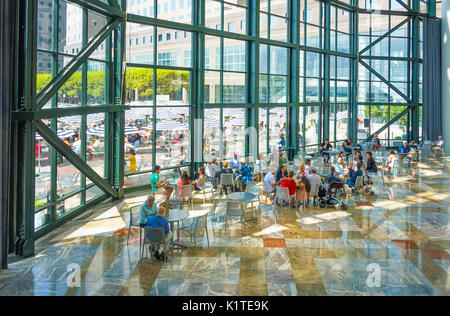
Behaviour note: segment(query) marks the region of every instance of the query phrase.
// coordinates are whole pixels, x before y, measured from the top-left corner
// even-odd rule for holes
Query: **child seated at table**
[[[167,215],[166,207],[160,206],[159,205],[156,216],[152,216],[147,220],[146,227],[149,228],[161,228],[164,230],[165,238],[158,242],[157,247],[154,253],[155,258],[159,260],[165,260],[166,254],[162,248],[165,244],[165,249],[169,249],[169,245],[172,239],[173,235],[169,228],[169,221],[165,218]]]

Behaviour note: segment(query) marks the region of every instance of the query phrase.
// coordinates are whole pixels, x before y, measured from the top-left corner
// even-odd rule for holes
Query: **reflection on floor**
[[[190,237],[184,236],[183,242],[188,248],[174,252],[167,264],[150,258],[139,259],[139,234],[134,229],[128,247],[126,242],[129,207],[140,204],[145,200],[145,192],[127,197],[121,204],[106,203],[96,208],[90,217],[71,222],[38,243],[39,253],[34,258],[12,263],[9,270],[0,273],[0,295],[202,295],[428,295],[450,295],[450,236],[449,232],[450,172],[447,159],[423,161],[406,175],[387,177],[385,186],[378,177],[373,188],[375,195],[350,198],[348,210],[305,208],[290,210],[263,203],[257,220],[246,229],[239,223],[234,223],[227,232],[224,227],[223,213],[218,213],[217,217],[209,222],[210,248],[203,234],[198,235],[196,248],[190,244]],[[74,287],[67,280],[72,280],[72,272],[78,265],[81,269],[81,283]],[[199,205],[195,207],[209,209],[211,204]]]

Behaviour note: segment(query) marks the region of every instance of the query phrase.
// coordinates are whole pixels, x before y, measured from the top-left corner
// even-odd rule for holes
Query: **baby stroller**
[[[361,191],[365,194],[373,195],[374,193],[368,184],[368,181],[365,180],[367,173],[365,176],[361,176],[357,177],[356,181],[354,186],[349,185],[349,186],[351,189],[352,195],[356,195],[357,196],[359,195]]]
[[[338,199],[338,195],[340,191],[344,189],[344,185],[343,182],[331,182],[327,187],[323,185],[319,191],[319,206],[322,208],[339,208],[343,210],[348,210],[348,205],[344,202],[342,200]]]

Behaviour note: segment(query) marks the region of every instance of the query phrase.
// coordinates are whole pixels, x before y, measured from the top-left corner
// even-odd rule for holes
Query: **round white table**
[[[179,222],[184,220],[188,218],[189,216],[189,212],[179,209],[171,209],[168,217],[166,217],[171,226],[171,230],[173,231],[174,224],[177,223],[177,240],[173,242],[174,248],[187,248],[181,244],[180,239],[180,235]]]
[[[245,203],[245,204],[247,208],[247,204],[250,203],[255,202],[255,200],[257,197],[256,195],[251,193],[245,192],[235,192],[228,195],[228,200],[235,201],[243,203]],[[243,219],[243,224],[247,226],[248,228],[250,225]],[[244,212],[245,214],[245,209]]]

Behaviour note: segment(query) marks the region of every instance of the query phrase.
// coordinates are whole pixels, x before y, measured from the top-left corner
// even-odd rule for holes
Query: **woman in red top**
[[[182,197],[183,195],[183,186],[186,185],[190,185],[191,183],[188,173],[185,170],[183,173],[182,171],[181,177],[177,184],[179,187],[179,197]]]
[[[292,171],[288,173],[288,177],[284,179],[281,180],[281,187],[284,188],[289,188],[289,195],[291,196],[295,196],[297,191],[297,185],[294,179],[293,179],[295,175]],[[294,199],[291,201],[294,202]]]

